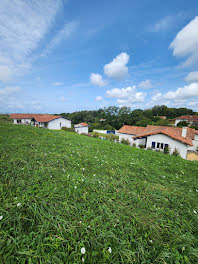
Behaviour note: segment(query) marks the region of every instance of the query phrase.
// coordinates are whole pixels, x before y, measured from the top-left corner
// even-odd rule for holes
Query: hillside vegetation
[[[0,127],[0,224],[0,263],[36,263],[91,263],[99,264],[106,263],[143,263],[147,264],[172,263],[197,263],[198,255],[198,163],[182,160],[181,158],[135,148],[120,144],[63,131],[55,131],[27,126],[9,124],[1,122]],[[85,254],[81,254],[82,247],[86,250]]]

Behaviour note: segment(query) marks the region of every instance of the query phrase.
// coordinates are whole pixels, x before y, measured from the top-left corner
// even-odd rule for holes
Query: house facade
[[[59,130],[63,127],[71,128],[71,121],[61,116],[52,115],[42,114],[11,114],[10,116],[13,121],[14,124],[30,124],[33,126],[46,128],[51,129]]]
[[[198,115],[188,115],[184,116],[181,116],[174,119],[175,121],[175,126],[177,126],[179,122],[184,121],[190,124],[191,125],[198,125]]]
[[[139,128],[132,126],[123,126],[118,132],[120,142],[123,138],[128,139],[131,145],[134,144],[137,146],[143,145],[145,148],[150,149],[162,151],[167,147],[168,147],[171,155],[176,148],[182,158],[186,159],[188,151],[196,152],[198,144],[198,132],[194,129],[186,127],[181,128],[175,127],[157,126],[153,126],[149,125],[146,127],[139,127]]]
[[[74,126],[75,132],[79,134],[88,134],[88,129],[89,125],[83,122],[75,125]]]

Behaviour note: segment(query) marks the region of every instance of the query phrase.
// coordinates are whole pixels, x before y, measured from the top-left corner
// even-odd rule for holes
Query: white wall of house
[[[107,134],[107,130],[100,130],[94,129],[93,132],[102,133],[103,134]]]
[[[63,127],[71,128],[71,121],[61,117],[62,118],[57,118],[48,122],[47,127],[48,129],[52,129],[59,130]]]
[[[187,151],[188,147],[187,145],[182,143],[167,136],[162,134],[157,134],[155,135],[151,135],[147,137],[147,142],[146,147],[148,148],[152,148],[152,142],[168,144],[170,149],[170,154],[172,154],[175,148],[179,151],[181,157],[185,159],[186,159]]]
[[[122,140],[123,139],[128,140],[130,143],[131,146],[134,142],[134,139],[133,138],[135,135],[120,133],[118,133],[120,143]]]
[[[85,126],[81,127],[75,127],[75,132],[79,134],[88,134],[88,126],[85,127]]]
[[[146,145],[146,138],[137,138],[139,139],[135,139],[134,142],[136,145],[137,146],[142,145]]]
[[[16,121],[18,120],[21,120],[21,124],[30,124],[31,120],[31,119],[17,118],[15,119],[13,119],[13,123],[16,124],[20,124]]]

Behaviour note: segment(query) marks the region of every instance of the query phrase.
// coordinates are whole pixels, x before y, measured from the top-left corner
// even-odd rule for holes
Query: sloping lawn
[[[198,163],[187,161],[177,157],[131,147],[63,131],[56,131],[19,125],[5,124],[1,122],[0,127],[0,258],[0,263],[25,263],[59,263],[115,263],[143,263],[147,264],[170,263],[198,263]],[[86,248],[85,254],[81,254],[82,247]]]

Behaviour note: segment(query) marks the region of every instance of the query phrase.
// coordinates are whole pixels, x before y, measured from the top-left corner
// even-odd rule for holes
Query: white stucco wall
[[[75,132],[81,134],[88,134],[88,126],[86,127],[75,127]]]
[[[167,136],[162,134],[158,134],[156,135],[152,135],[147,137],[147,143],[146,147],[148,148],[152,148],[152,142],[168,144],[170,149],[170,153],[171,155],[175,148],[179,151],[181,157],[185,159],[186,159],[187,151],[187,145],[182,143]]]
[[[107,130],[98,130],[94,129],[93,132],[102,133],[103,134],[107,134]]]
[[[17,120],[21,120],[21,123],[22,124],[30,124],[31,120],[32,119],[27,119],[21,118],[23,119],[19,118],[15,118],[17,119],[13,119],[13,123],[16,124],[20,124],[20,123],[17,123]]]
[[[48,122],[47,128],[50,129],[60,130],[63,127],[71,128],[71,121],[63,118],[61,117],[62,118],[58,118]]]
[[[137,146],[141,145],[145,145],[146,143],[146,138],[137,138],[139,139],[135,139],[134,142],[136,145]]]
[[[121,142],[122,139],[129,140],[131,146],[134,142],[134,141],[133,137],[136,135],[132,135],[121,133],[116,134],[119,136],[119,141]]]

